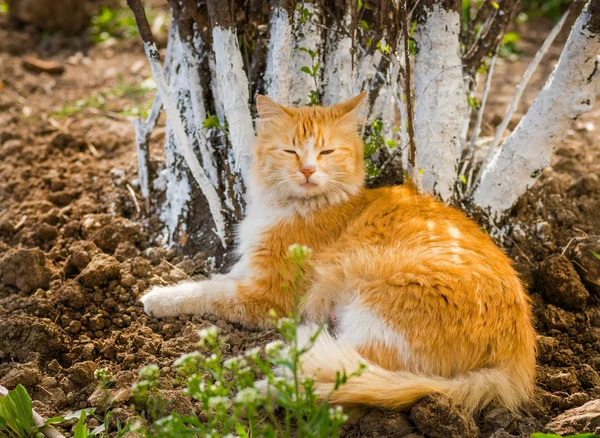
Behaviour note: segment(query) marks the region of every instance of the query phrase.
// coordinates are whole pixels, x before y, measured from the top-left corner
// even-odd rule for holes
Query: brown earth
[[[157,363],[166,377],[162,383],[163,396],[171,401],[172,410],[187,413],[197,408],[177,392],[172,363],[180,354],[196,349],[198,329],[214,323],[228,335],[227,354],[236,354],[250,347],[263,345],[276,335],[272,332],[252,332],[210,317],[148,318],[137,299],[151,286],[210,275],[211,269],[202,257],[186,258],[162,247],[154,219],[137,210],[144,208],[136,184],[136,159],[132,121],[122,112],[124,108],[148,107],[153,93],[118,93],[114,90],[137,86],[150,75],[140,44],[136,40],[90,46],[84,38],[66,38],[6,26],[6,16],[0,18],[0,384],[11,388],[20,382],[29,389],[39,414],[51,416],[90,406],[103,410],[103,395],[97,391],[94,370],[106,367],[116,383],[108,390],[117,417],[123,420],[133,417],[129,388],[142,365]],[[600,106],[578,120],[535,187],[518,203],[502,241],[529,286],[534,306],[535,326],[539,333],[538,388],[532,404],[519,416],[492,406],[474,422],[441,397],[426,397],[407,414],[372,411],[344,428],[348,437],[414,437],[527,436],[564,411],[600,397],[600,263],[589,250],[600,252],[600,125]],[[517,62],[499,61],[482,135],[489,136],[503,112],[522,73],[550,26],[539,21],[522,29],[524,54]],[[517,120],[543,84],[559,54],[560,43],[550,52],[525,95]],[[65,72],[49,73],[29,68],[22,62],[25,56],[58,62]],[[164,129],[158,128],[151,139],[155,167],[159,166]],[[104,105],[98,99],[74,112],[60,111],[77,101],[104,95]]]

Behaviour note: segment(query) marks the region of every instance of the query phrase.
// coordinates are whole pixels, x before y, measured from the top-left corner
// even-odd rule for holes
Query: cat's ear
[[[337,116],[340,122],[353,124],[356,125],[364,124],[364,117],[361,116],[361,111],[367,92],[363,90],[359,95],[355,96],[344,102],[339,103],[331,107],[331,108]]]
[[[256,99],[256,103],[258,114],[261,120],[266,120],[278,117],[285,115],[290,115],[290,110],[283,106],[278,104],[269,98],[263,95],[258,95]]]

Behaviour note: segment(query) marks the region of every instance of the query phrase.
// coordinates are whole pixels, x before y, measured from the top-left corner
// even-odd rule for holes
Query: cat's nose
[[[316,171],[315,167],[311,166],[306,166],[302,168],[301,171],[305,176],[307,181],[309,180],[311,175]]]

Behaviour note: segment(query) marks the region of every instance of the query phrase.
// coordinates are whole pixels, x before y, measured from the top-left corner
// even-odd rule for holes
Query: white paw
[[[180,285],[165,287],[155,287],[140,299],[144,306],[144,312],[151,316],[160,317],[177,316],[183,314],[190,314],[197,313],[194,311],[196,306],[192,305],[192,301],[201,293],[201,288],[200,283],[185,283]]]

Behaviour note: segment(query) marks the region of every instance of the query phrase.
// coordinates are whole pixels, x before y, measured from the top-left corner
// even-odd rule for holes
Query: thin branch
[[[519,8],[521,0],[506,0],[496,3],[492,12],[486,20],[474,42],[465,53],[463,56],[463,63],[467,65],[471,70],[477,70],[482,61],[501,40],[507,27],[513,20]],[[480,13],[486,5],[485,3],[477,14],[476,20],[480,17]]]
[[[471,136],[470,143],[470,148],[471,154],[475,147],[476,143],[480,134],[483,116],[490,88],[496,62],[498,54],[496,53],[492,56],[491,61],[486,74],[486,79],[483,90],[482,95],[480,106],[478,110],[476,122]]]
[[[484,170],[490,162],[496,151],[501,139],[517,108],[524,91],[537,68],[562,28],[572,8],[572,3],[559,21],[548,35],[542,46],[538,51],[533,59],[528,66],[521,80],[517,86],[512,100],[507,109],[501,122],[498,126],[493,140],[489,147],[485,158],[480,168],[476,177],[476,182],[479,181]]]
[[[412,182],[419,191],[420,189],[420,174],[416,162],[416,148],[414,122],[414,97],[412,93],[413,88],[412,79],[412,70],[410,62],[409,31],[410,22],[408,17],[407,2],[399,1],[400,15],[403,40],[403,46],[405,62],[405,76],[406,80],[405,87],[406,99],[409,148],[408,153],[408,163],[412,168]]]

